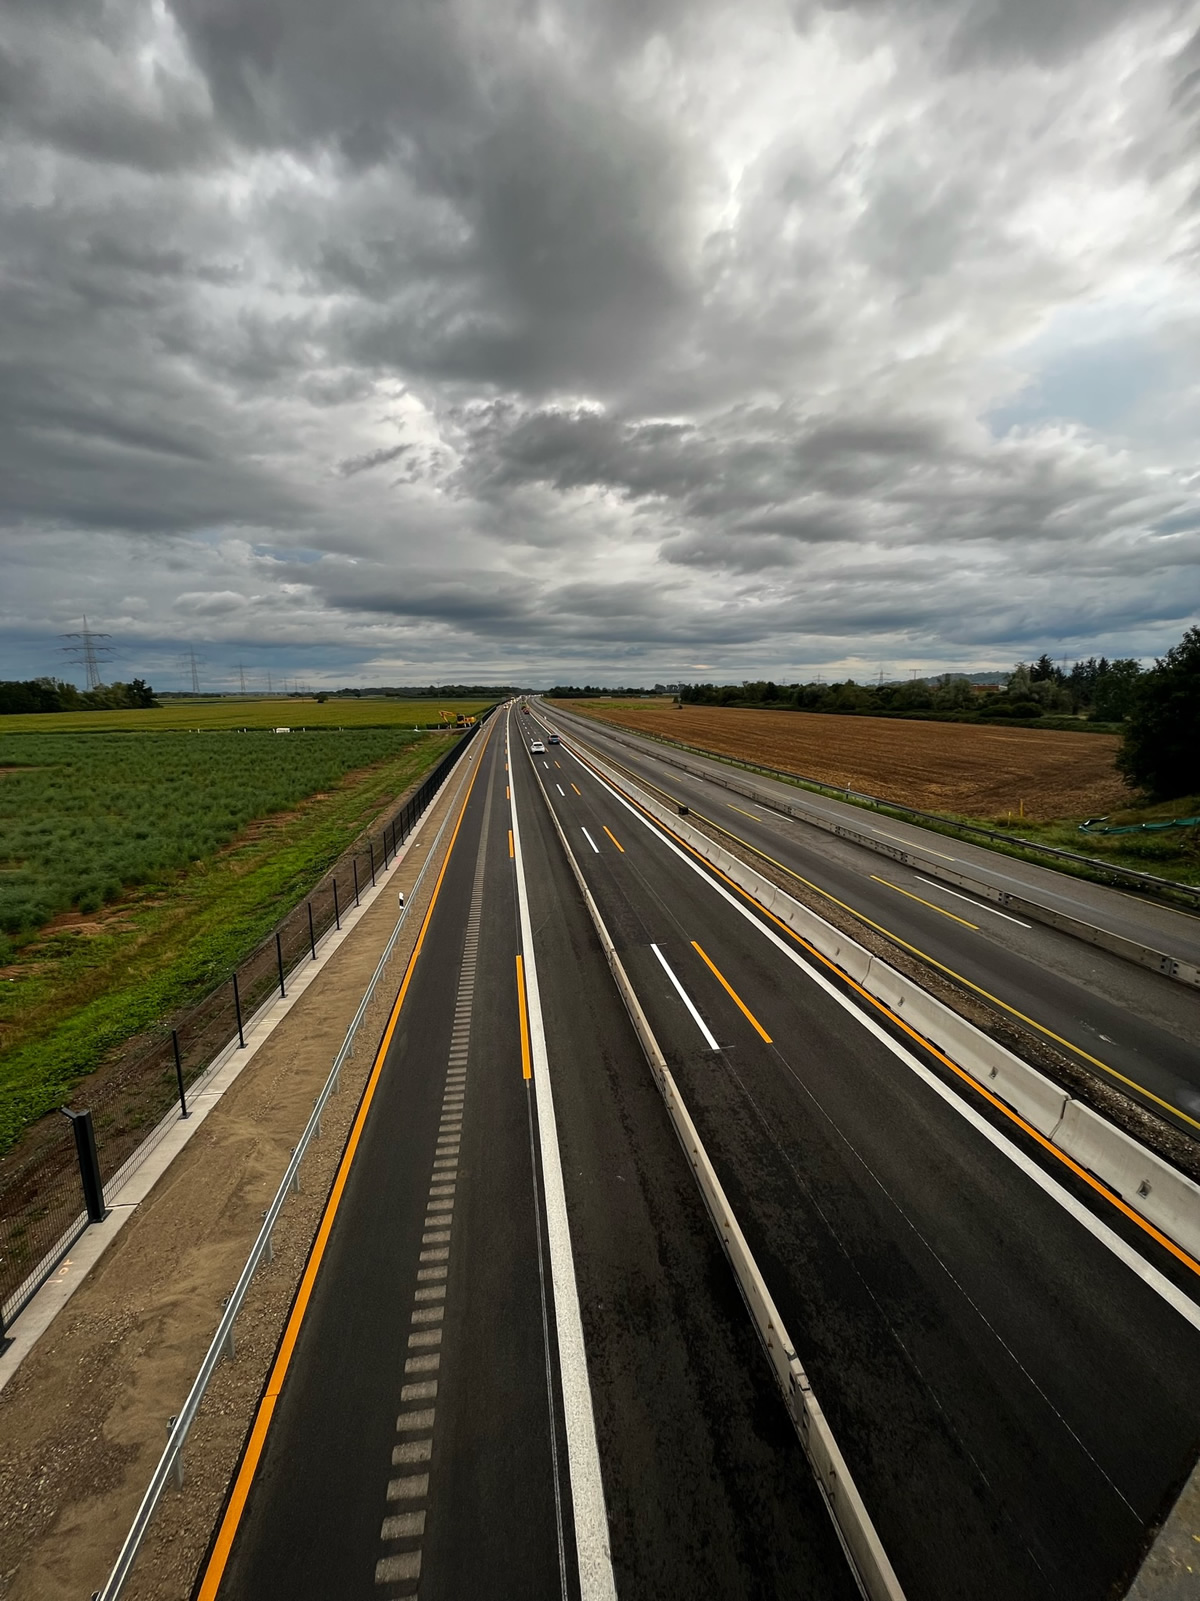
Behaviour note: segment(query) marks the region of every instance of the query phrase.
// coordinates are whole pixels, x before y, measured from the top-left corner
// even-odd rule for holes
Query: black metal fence
[[[100,1180],[111,1188],[146,1137],[176,1104],[186,1117],[186,1093],[231,1042],[244,1042],[245,1028],[256,1011],[276,994],[285,994],[289,974],[315,956],[317,941],[332,928],[386,869],[456,762],[484,723],[482,718],[447,751],[415,791],[380,825],[360,839],[247,958],[200,1002],[134,1043],[98,1080],[88,1096]],[[50,1115],[38,1121],[0,1164],[0,1336],[77,1240],[89,1221],[87,1159],[71,1118]]]

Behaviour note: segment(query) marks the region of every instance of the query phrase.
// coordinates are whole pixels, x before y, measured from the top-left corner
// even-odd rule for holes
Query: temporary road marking
[[[657,944],[652,943],[650,947],[702,1034],[710,1048],[714,1051],[720,1050],[719,1044],[703,1020],[699,1012],[680,981],[667,962]]]
[[[766,1043],[771,1044],[772,1039],[703,949],[696,941],[692,941],[692,946],[755,1030]]]
[[[463,800],[436,883],[356,1114],[263,1396],[260,1401],[238,1472],[198,1592],[198,1601],[215,1601],[265,1444],[270,1425],[292,1357],[383,1068],[418,961],[473,789],[482,765],[482,752]],[[421,1252],[421,1260],[435,1259],[437,1253]]]
[[[876,828],[871,831],[880,836],[905,845],[911,850],[921,851],[948,861],[956,861],[955,857],[931,849],[922,842],[916,842],[887,832]]]
[[[510,859],[513,858],[514,852],[513,835],[511,829],[508,832],[508,839],[509,855]]]
[[[516,957],[517,984],[522,1068],[523,1078],[528,1081],[532,1075],[525,981],[522,956],[518,953]]]
[[[565,797],[565,792],[562,788],[562,786],[556,783],[556,787],[561,795]]]
[[[612,842],[621,853],[624,853],[624,848],[616,838],[610,829],[605,824],[602,829],[608,836]]]
[[[541,1007],[532,925],[520,843],[519,810],[513,795],[512,821],[517,853],[517,888],[520,936],[527,963],[525,970],[537,1129],[539,1143],[558,1358],[581,1601],[616,1601],[606,1510],[559,1147],[551,1075]]]
[[[510,790],[508,785],[506,785],[506,800],[510,799]]]
[[[1200,1264],[1116,1194],[888,1008],[717,868],[708,863],[594,770],[593,774],[616,800],[796,965],[979,1132],[1051,1198],[1189,1323],[1200,1330],[1200,1307],[1019,1148],[951,1087],[945,1084],[837,986],[803,959],[791,945],[762,920],[773,923],[815,960],[856,992],[868,1006],[881,1014],[955,1074],[957,1078],[1097,1194],[1199,1277]]]
[[[870,918],[858,908],[840,899],[822,886],[807,878],[742,837],[701,813],[695,814],[741,846],[807,888],[853,916],[930,965],[1082,1060],[1156,1104],[1199,1131],[1200,1121],[1065,1037],[1057,1033],[902,937],[893,930]],[[579,757],[574,758],[590,771]]]
[[[747,817],[759,822],[764,820],[755,814],[752,814],[737,806],[727,802],[729,809],[732,809]]]
[[[587,829],[584,827],[582,831],[594,853],[599,854],[598,847]]]
[[[983,902],[957,892],[917,874],[917,880],[937,889],[941,892],[963,901],[979,910],[982,910],[1029,930],[1032,925],[999,910]]]
[[[912,900],[938,912],[942,915],[974,930],[979,932],[979,925],[970,922],[910,892],[891,882],[876,875],[869,875],[873,881],[888,887]]]
[[[576,795],[581,797],[582,792],[578,788],[572,781],[571,788],[575,791]]]

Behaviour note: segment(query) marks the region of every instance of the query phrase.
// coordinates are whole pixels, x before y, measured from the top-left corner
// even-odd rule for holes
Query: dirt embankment
[[[999,819],[1020,813],[1036,822],[1103,814],[1130,804],[1132,795],[1115,767],[1117,736],[953,723],[716,707],[572,702],[570,708],[634,730],[658,734],[720,754],[771,766],[930,811]]]

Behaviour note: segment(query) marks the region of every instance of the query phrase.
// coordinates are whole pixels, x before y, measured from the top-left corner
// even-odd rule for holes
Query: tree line
[[[0,715],[154,707],[160,705],[151,686],[139,677],[128,683],[117,682],[81,692],[74,684],[50,678],[39,678],[25,681],[0,681]]]

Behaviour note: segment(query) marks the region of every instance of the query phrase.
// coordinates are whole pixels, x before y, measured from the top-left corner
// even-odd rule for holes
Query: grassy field
[[[952,818],[979,823],[1086,856],[1189,883],[1200,883],[1200,829],[1117,835],[1081,833],[1077,825],[1085,819],[1106,814],[1116,821],[1138,822],[1197,815],[1196,797],[1164,807],[1141,808],[1113,764],[1119,740],[1111,735],[1025,728],[687,705],[677,707],[657,698],[563,702],[565,708],[732,758],[770,766]]]
[[[107,871],[116,876],[116,849],[140,849],[143,880],[88,910],[61,911],[12,937],[0,975],[0,1153],[28,1121],[63,1103],[74,1085],[120,1043],[206,993],[297,903],[359,833],[449,747],[445,738],[396,730],[284,740],[273,736],[169,735],[142,742],[115,735],[69,739],[27,736],[22,754],[39,758],[36,764],[0,775],[5,855],[28,827],[65,847],[76,829],[83,840],[72,860],[85,865],[88,840],[111,861]],[[28,855],[20,870],[35,889],[50,869],[30,871]],[[19,797],[22,783],[36,787],[36,809],[30,811]],[[260,770],[268,753],[274,764],[268,776]],[[215,770],[205,782],[205,755]],[[140,826],[147,837],[130,840]]]
[[[253,820],[289,808],[307,796],[336,784],[346,773],[384,761],[425,736],[399,729],[359,729],[280,737],[267,731],[174,733],[139,738],[120,733],[14,734],[3,740],[0,776],[0,938],[34,928],[74,906],[86,914],[118,899],[123,892],[211,857]]]
[[[16,714],[0,718],[0,762],[5,761],[6,735],[22,733],[121,732],[157,733],[168,731],[267,729],[278,727],[337,730],[378,726],[414,728],[438,723],[441,710],[475,716],[492,703],[478,700],[433,699],[412,701],[385,698],[331,699],[320,705],[313,697],[264,698],[216,697],[197,700],[167,700],[158,708],[73,712]]]

